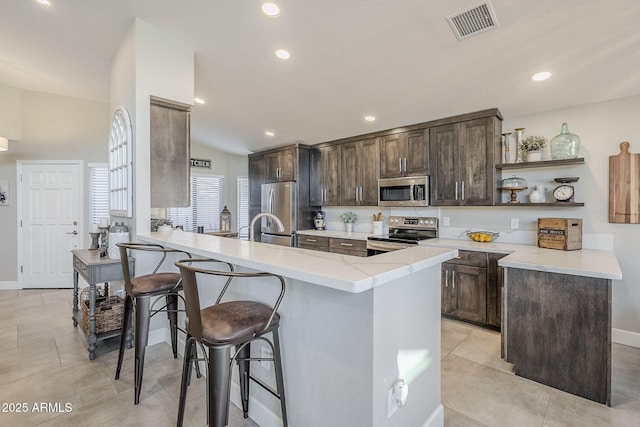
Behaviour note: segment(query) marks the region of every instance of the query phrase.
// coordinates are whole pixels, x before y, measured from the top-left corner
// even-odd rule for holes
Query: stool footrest
[[[249,378],[259,385],[264,389],[270,393],[275,397],[279,399],[280,399],[280,395],[272,388],[264,382],[261,380],[255,377],[250,375]]]

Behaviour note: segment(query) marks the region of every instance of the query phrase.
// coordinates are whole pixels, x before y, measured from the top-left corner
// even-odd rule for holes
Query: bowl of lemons
[[[466,233],[469,238],[477,242],[481,242],[486,243],[494,241],[499,237],[499,232],[481,231],[477,231],[467,230]]]

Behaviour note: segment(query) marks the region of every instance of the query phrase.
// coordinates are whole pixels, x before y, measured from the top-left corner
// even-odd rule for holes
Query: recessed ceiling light
[[[279,8],[276,4],[269,2],[262,4],[262,10],[266,15],[271,17],[275,17],[279,16],[280,12]]]
[[[49,0],[37,0],[38,2],[39,3],[46,6],[51,6],[51,4]]]
[[[546,71],[542,71],[542,72],[535,73],[535,74],[531,76],[531,80],[536,81],[542,81],[546,80],[551,77],[551,72]]]
[[[375,116],[369,115],[368,115],[363,118],[367,121],[372,122],[376,120]]]
[[[265,135],[272,137],[275,135],[274,132],[270,131],[265,131]]]
[[[194,102],[198,104],[205,104],[205,100],[204,100],[201,98],[196,97],[195,99],[194,97]]]
[[[275,53],[276,56],[281,59],[289,59],[290,57],[290,56],[289,52],[283,49],[277,49]]]

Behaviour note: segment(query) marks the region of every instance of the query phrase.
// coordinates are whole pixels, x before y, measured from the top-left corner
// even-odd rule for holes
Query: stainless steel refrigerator
[[[298,200],[297,184],[294,180],[285,182],[261,184],[261,211],[271,213],[278,217],[282,222],[284,226],[284,231],[280,232],[277,225],[274,220],[266,217],[261,218],[261,242],[289,246],[295,246],[295,234],[297,230]]]

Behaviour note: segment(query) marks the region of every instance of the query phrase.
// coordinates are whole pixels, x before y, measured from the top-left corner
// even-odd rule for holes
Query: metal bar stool
[[[139,403],[142,385],[145,351],[148,340],[150,318],[162,311],[166,312],[169,320],[173,354],[177,359],[177,331],[180,329],[177,324],[178,299],[183,297],[177,293],[183,288],[180,274],[173,272],[158,272],[168,253],[180,253],[192,257],[187,252],[166,248],[157,244],[129,243],[118,243],[126,291],[125,306],[119,352],[115,380],[119,379],[126,344],[131,312],[135,312],[134,336],[135,340],[134,385],[134,405]],[[132,278],[129,269],[129,260],[130,252],[143,251],[161,254],[161,257],[151,274],[136,277]],[[165,296],[166,305],[155,309],[156,304],[161,301],[158,297]],[[198,366],[196,366],[198,378],[200,373]],[[152,298],[156,298],[152,305],[151,302]]]
[[[281,276],[262,272],[248,273],[234,272],[232,265],[225,263],[230,271],[213,270],[202,267],[203,263],[222,263],[215,260],[198,258],[181,260],[174,263],[181,271],[187,315],[186,329],[189,337],[186,344],[179,402],[177,425],[182,427],[185,410],[187,390],[190,381],[192,361],[206,360],[208,366],[207,383],[207,421],[211,427],[222,427],[228,424],[229,394],[233,364],[238,363],[241,394],[244,417],[248,418],[249,390],[249,380],[252,380],[276,397],[280,399],[283,425],[287,427],[286,405],[278,329],[280,317],[277,311],[285,292],[285,281]],[[234,278],[273,278],[280,283],[279,295],[273,307],[253,301],[221,301]],[[196,274],[224,277],[228,278],[214,305],[201,309]],[[275,368],[276,390],[250,374],[249,364],[254,361],[272,361]],[[251,343],[257,340],[265,342],[271,347],[273,358],[251,357],[250,350]],[[196,343],[200,346],[205,358],[197,358]],[[272,333],[272,341],[264,336]],[[235,353],[231,354],[231,347],[235,347]]]

